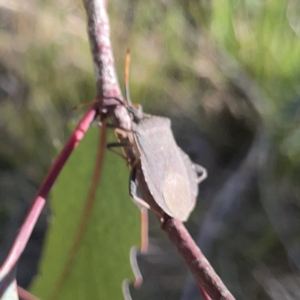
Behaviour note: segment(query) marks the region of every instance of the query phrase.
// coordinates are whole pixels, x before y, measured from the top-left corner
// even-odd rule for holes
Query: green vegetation
[[[111,20],[111,35],[118,74],[122,87],[125,52],[128,46],[132,52],[130,82],[132,100],[143,105],[145,111],[171,116],[180,145],[192,153],[192,159],[208,168],[209,176],[204,192],[191,221],[191,230],[197,234],[203,230],[202,222],[219,207],[220,230],[213,236],[207,251],[209,259],[238,299],[268,299],[270,286],[275,289],[275,282],[293,275],[293,267],[299,268],[296,258],[299,252],[299,207],[300,141],[299,137],[300,77],[300,2],[296,0],[259,0],[119,1],[108,1]],[[85,22],[85,13],[80,1],[32,1],[26,4],[9,1],[9,5],[0,4],[0,39],[0,106],[0,164],[3,177],[8,170],[20,173],[40,185],[52,161],[70,134],[69,123],[76,124],[84,109],[71,112],[73,106],[93,99],[95,88]],[[243,194],[234,191],[228,196],[234,204],[225,208],[225,194],[222,205],[216,203],[216,195],[243,169],[238,181],[232,181],[235,188],[241,183]],[[130,200],[125,199],[128,172],[122,171],[123,196],[110,195],[111,201],[127,201],[135,209]],[[265,142],[259,145],[254,160],[247,161],[248,153],[256,147],[252,143],[261,133]],[[113,173],[120,158],[107,156],[110,165],[104,177],[108,180]],[[70,181],[65,176],[65,183],[70,185],[67,192],[71,198],[79,179]],[[56,187],[52,195],[57,223],[59,212]],[[97,217],[99,229],[104,216],[99,203]],[[81,251],[91,251],[91,247],[100,247],[100,238]],[[113,215],[122,223],[126,216],[116,210]],[[178,284],[178,294],[184,288],[184,275]],[[84,163],[93,163],[94,155],[89,155]],[[48,243],[57,238],[52,231]],[[67,254],[55,248],[62,256]],[[172,275],[160,273],[163,278]],[[104,189],[100,184],[99,196]],[[44,272],[51,274],[45,266]],[[6,213],[0,213],[2,220]],[[165,288],[168,284],[160,281]]]

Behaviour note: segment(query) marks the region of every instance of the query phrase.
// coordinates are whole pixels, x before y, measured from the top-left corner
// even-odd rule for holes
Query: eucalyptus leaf
[[[106,151],[104,160],[104,164],[94,205],[85,229],[78,228],[92,179],[92,175],[95,163],[99,136],[99,130],[91,127],[84,139],[66,164],[55,185],[51,195],[51,205],[53,214],[39,269],[40,276],[36,279],[31,288],[32,293],[43,299],[123,299],[121,285],[125,278],[133,279],[129,261],[129,251],[131,246],[139,244],[139,212],[128,195],[128,180],[129,172],[125,162],[113,153]],[[69,251],[76,238],[76,233],[81,230],[85,231],[75,254]],[[63,271],[70,254],[74,259],[70,267]]]

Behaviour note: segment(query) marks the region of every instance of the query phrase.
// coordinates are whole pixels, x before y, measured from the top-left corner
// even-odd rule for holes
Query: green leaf
[[[139,211],[128,195],[128,182],[129,172],[125,162],[113,153],[106,151],[104,160],[104,164],[92,212],[89,217],[83,237],[75,254],[69,253],[77,232],[81,230],[79,224],[92,179],[92,175],[95,164],[99,135],[99,131],[91,127],[84,139],[72,155],[60,175],[52,193],[51,204],[53,215],[50,221],[51,224],[40,265],[39,277],[33,284],[31,290],[33,294],[44,299],[123,299],[121,287],[122,281],[126,278],[134,279],[132,273],[129,261],[129,251],[131,246],[140,244]],[[71,266],[62,274],[69,255],[75,256]]]

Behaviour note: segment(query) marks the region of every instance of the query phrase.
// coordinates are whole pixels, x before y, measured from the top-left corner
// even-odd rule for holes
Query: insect
[[[133,199],[138,205],[153,209],[157,213],[161,215],[160,209],[168,215],[182,221],[186,221],[195,206],[198,193],[198,184],[204,180],[207,176],[206,169],[199,165],[193,164],[188,156],[176,143],[171,128],[171,123],[170,119],[143,113],[141,109],[134,108],[130,100],[128,84],[128,73],[129,57],[127,52],[125,79],[125,86],[127,102],[126,106],[132,118],[132,132],[133,138],[130,145],[134,147],[137,156],[137,160],[133,165],[130,177],[130,194]],[[141,169],[145,182],[155,203],[148,203],[141,199],[139,187],[141,183],[137,181],[136,174],[138,168]]]
[[[196,199],[198,192],[198,184],[207,177],[207,171],[201,166],[193,164],[187,155],[176,144],[171,128],[171,119],[141,113],[131,110],[133,117],[133,125],[132,127],[135,145],[139,157],[142,173],[148,188],[156,204],[167,214],[182,221],[187,220],[196,203]],[[136,170],[133,168],[130,180],[130,193],[135,201],[141,200],[138,196],[138,184],[135,176]]]

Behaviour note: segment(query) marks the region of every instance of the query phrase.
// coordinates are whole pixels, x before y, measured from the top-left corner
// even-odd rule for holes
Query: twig
[[[114,62],[110,40],[110,32],[109,21],[106,9],[106,0],[83,0],[87,13],[89,38],[93,57],[96,80],[97,94],[100,110],[104,110],[107,115],[112,118],[112,123],[117,126],[126,129],[131,129],[131,120],[128,112],[123,105],[116,101],[114,102],[114,106],[107,106],[104,98],[113,96],[123,100],[120,90],[114,66]],[[171,218],[167,218],[163,224],[164,229],[188,265],[199,285],[203,287],[210,296],[215,299],[231,300],[235,298],[229,292],[201,252],[181,222]],[[149,191],[141,172],[137,172],[137,177],[141,191],[144,200],[150,202],[154,201]],[[130,163],[135,161],[135,154],[132,147],[124,147],[123,150]],[[122,144],[128,144],[131,132],[117,136]]]
[[[212,267],[196,244],[183,224],[178,220],[171,218],[167,218],[162,225],[162,227],[166,232],[173,243],[187,264],[189,268],[193,274],[197,282],[209,295],[212,299],[233,300],[234,298],[232,295],[215,272]]]
[[[96,96],[101,102],[104,96],[109,97],[113,96],[122,98],[117,77],[115,72],[114,63],[114,59],[110,39],[110,32],[109,19],[106,10],[107,1],[103,0],[98,1],[90,0],[83,0],[84,5],[87,12],[87,21],[90,46],[93,58],[97,92]]]

